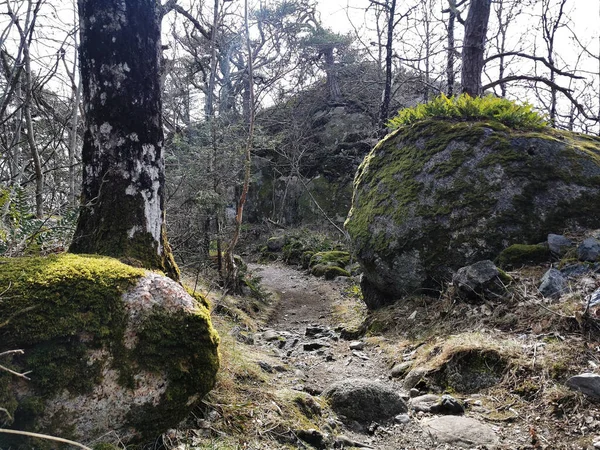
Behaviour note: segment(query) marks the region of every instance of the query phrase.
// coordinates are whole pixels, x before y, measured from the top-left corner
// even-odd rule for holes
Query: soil
[[[352,308],[362,321],[366,316],[361,302],[351,295],[352,285],[357,281],[345,277],[327,281],[278,263],[267,265],[254,264],[250,266],[252,272],[262,278],[261,285],[276,297],[276,304],[254,344],[267,354],[279,360],[286,370],[281,370],[273,379],[272,390],[290,388],[317,396],[325,388],[335,381],[356,377],[382,381],[395,389],[408,399],[401,379],[391,377],[391,368],[395,361],[390,356],[390,348],[407,348],[397,328],[394,336],[363,337],[358,340],[364,344],[364,349],[351,350],[346,330],[340,326],[340,313]],[[468,395],[452,394],[467,407],[464,415],[492,427],[499,439],[499,446],[473,446],[468,448],[537,449],[591,449],[600,431],[600,412],[597,407],[579,394],[563,398],[558,396],[554,404],[550,402],[551,397],[532,394],[529,402],[511,393],[501,391],[502,387]],[[409,411],[409,423],[388,422],[371,424],[367,427],[338,420],[327,408],[323,412],[326,425],[318,431],[330,437],[330,443],[339,435],[343,435],[353,442],[380,450],[412,449],[416,450],[466,448],[450,444],[436,444],[422,424],[434,415],[428,413]],[[469,322],[468,318],[482,311],[487,313],[483,307],[465,305],[461,308],[456,307],[451,311],[439,311],[438,303],[410,305],[398,313],[408,317],[413,309],[425,322],[433,317],[442,317],[448,332],[457,331],[456,324]],[[523,341],[523,349],[535,343],[533,350],[541,362],[544,334],[540,330],[520,329],[516,324],[510,333],[479,324],[477,332],[489,335],[493,339],[515,338]],[[525,376],[533,379],[547,377],[546,369],[538,368],[540,377],[536,377],[536,370],[526,372]],[[312,350],[306,350],[304,345],[318,340],[325,346]],[[581,345],[581,337],[576,334],[572,336],[559,336],[564,340],[572,339],[575,345]],[[264,339],[268,332],[279,337],[269,342]],[[318,337],[306,335],[321,330]],[[338,442],[337,448],[350,448]],[[536,361],[534,353],[532,366],[535,370]],[[324,444],[322,448],[332,448],[331,444]]]

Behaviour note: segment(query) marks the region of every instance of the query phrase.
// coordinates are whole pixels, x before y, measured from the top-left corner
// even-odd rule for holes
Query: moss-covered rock
[[[318,264],[311,268],[311,274],[317,277],[323,276],[328,280],[332,280],[338,276],[349,277],[352,275],[344,269],[337,266],[331,265],[322,264]]]
[[[538,244],[531,245],[521,244],[513,244],[502,251],[498,256],[496,260],[498,266],[504,269],[509,269],[518,268],[525,265],[533,265],[545,263],[550,261],[552,257],[551,251],[546,245]]]
[[[0,352],[20,348],[25,352],[1,363],[19,372],[30,372],[30,382],[0,371],[0,405],[8,410],[11,418],[6,425],[19,429],[47,433],[86,442],[109,433],[124,442],[148,439],[177,424],[213,386],[219,363],[217,349],[218,337],[212,327],[206,305],[189,295],[182,286],[161,275],[131,267],[111,258],[65,254],[41,258],[0,259]],[[0,448],[45,448],[43,443],[8,442],[5,435],[0,435]]]
[[[311,257],[309,265],[311,268],[317,265],[325,265],[336,266],[341,268],[345,268],[350,262],[350,253],[343,251],[328,251],[324,252],[320,252],[316,253]]]
[[[372,296],[379,298],[371,304],[381,305],[412,292],[441,288],[455,270],[479,260],[492,259],[514,242],[529,244],[544,241],[549,233],[577,226],[600,228],[600,138],[548,129],[541,132],[514,131],[498,123],[438,121],[429,120],[400,128],[386,137],[365,158],[356,175],[352,207],[346,224]]]

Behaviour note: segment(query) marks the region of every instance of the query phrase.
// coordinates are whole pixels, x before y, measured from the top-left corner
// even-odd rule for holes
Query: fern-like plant
[[[442,94],[429,102],[400,110],[397,115],[388,121],[388,127],[392,130],[421,120],[430,119],[471,120],[493,120],[512,128],[534,130],[539,130],[544,128],[548,125],[546,120],[540,113],[536,112],[529,103],[519,104],[504,98],[500,98],[490,95],[483,97],[472,97],[467,94],[449,97]]]

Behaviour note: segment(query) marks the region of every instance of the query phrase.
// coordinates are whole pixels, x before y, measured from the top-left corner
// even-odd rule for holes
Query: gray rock
[[[600,400],[600,375],[592,373],[584,373],[572,377],[567,380],[566,385],[573,390],[577,390],[581,392],[591,398],[596,400]]]
[[[566,278],[562,274],[558,269],[551,268],[544,274],[541,280],[541,283],[538,289],[544,297],[550,297],[557,298],[568,290],[568,286]]]
[[[263,339],[268,342],[274,341],[282,339],[281,335],[277,332],[273,330],[267,330],[267,331],[263,333]]]
[[[499,439],[497,435],[491,427],[472,418],[457,416],[440,416],[423,422],[423,428],[432,438],[435,442],[440,444],[444,443],[463,448],[472,448],[478,446],[485,446],[485,448],[495,448],[499,443]]]
[[[276,236],[270,237],[267,241],[267,249],[272,252],[276,252],[281,251],[286,243],[286,236],[280,235],[282,236]]]
[[[550,250],[553,254],[558,256],[562,256],[574,245],[572,241],[562,235],[552,234],[548,234],[547,243],[548,241],[548,246]]]
[[[130,442],[150,439],[177,425],[213,386],[218,366],[217,337],[211,326],[208,311],[200,304],[176,281],[153,272],[141,272],[131,285],[106,275],[110,269],[124,271],[126,266],[112,259],[101,263],[89,257],[73,256],[73,269],[60,260],[39,269],[50,289],[39,292],[36,306],[61,305],[59,292],[67,292],[67,299],[74,308],[61,309],[63,316],[52,315],[40,307],[35,318],[44,334],[37,343],[33,334],[15,333],[8,321],[2,327],[14,336],[26,335],[22,346],[25,350],[24,367],[16,360],[13,369],[23,372],[31,368],[31,361],[39,360],[48,374],[34,369],[27,383],[16,377],[4,377],[1,407],[38,405],[27,410],[27,422],[23,423],[17,413],[14,428],[66,436],[81,441],[101,440],[116,445],[125,445]],[[58,390],[52,391],[48,373],[62,376]],[[101,315],[96,304],[99,297],[113,314]],[[44,271],[56,271],[57,267],[64,271],[60,277],[50,278]],[[100,334],[92,325],[96,319],[105,326]],[[8,348],[16,348],[7,336],[3,335],[2,344],[8,344]],[[63,323],[58,326],[58,318],[71,325],[67,329]],[[33,278],[31,289],[40,289]],[[118,283],[124,292],[109,285]],[[64,368],[65,361],[77,361]],[[4,441],[0,436],[0,447],[5,448]],[[114,334],[108,333],[114,329],[122,330]],[[37,444],[26,448],[40,448]]]
[[[577,253],[579,261],[595,262],[600,260],[600,241],[592,237],[591,237],[584,240],[577,249]]]
[[[396,416],[395,415],[394,420],[395,422],[401,424],[406,424],[410,422],[410,418],[408,414],[401,414]]]
[[[425,394],[410,399],[409,404],[411,409],[417,412],[431,412],[432,408],[436,407],[440,401],[440,396],[432,394]]]
[[[388,420],[401,413],[407,412],[407,406],[398,393],[390,387],[380,382],[366,379],[348,379],[334,383],[322,393],[336,413],[363,424],[368,424],[374,421]]]
[[[574,263],[566,266],[561,269],[561,273],[568,278],[573,278],[593,272],[600,272],[600,263],[592,263],[594,264],[586,263]]]
[[[349,348],[352,350],[360,350],[364,349],[365,345],[365,343],[361,341],[354,341],[349,344]]]
[[[404,376],[410,368],[412,365],[412,363],[407,361],[408,362],[404,362],[400,363],[394,365],[391,371],[391,376],[394,378],[399,378]]]
[[[483,260],[476,263],[459,269],[452,279],[453,284],[461,297],[469,299],[484,297],[491,293],[500,294],[504,289],[499,277],[500,273],[498,269],[491,260]]]
[[[368,308],[384,305],[412,293],[439,289],[459,268],[496,256],[511,244],[532,244],[553,231],[577,227],[598,228],[600,215],[590,213],[600,202],[600,187],[596,181],[600,175],[600,163],[594,154],[600,150],[600,143],[594,143],[592,151],[585,151],[590,144],[573,133],[563,142],[536,134],[516,134],[508,130],[501,131],[480,123],[459,124],[442,121],[431,121],[393,131],[373,149],[357,172],[352,207],[345,224],[368,284],[360,284],[370,288]]]
[[[438,414],[460,414],[464,413],[464,408],[460,402],[459,402],[453,397],[447,394],[442,396],[431,394],[427,394],[412,398],[409,402],[410,408],[416,412],[422,412]]]
[[[429,372],[429,370],[424,368],[415,368],[410,371],[404,379],[403,386],[405,390],[409,391],[417,385]]]
[[[318,430],[314,429],[309,429],[307,430],[297,430],[296,433],[299,439],[317,448],[322,448],[326,447],[326,442],[329,437]]]
[[[437,408],[433,412],[444,414],[451,414],[455,415],[464,413],[464,406],[456,399],[450,395],[444,394],[441,398],[440,402]]]

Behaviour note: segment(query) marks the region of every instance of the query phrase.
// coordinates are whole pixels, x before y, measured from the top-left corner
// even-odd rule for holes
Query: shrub
[[[530,104],[519,104],[504,98],[500,98],[490,95],[483,97],[472,97],[467,94],[451,97],[442,94],[428,103],[420,104],[414,107],[400,110],[397,115],[388,121],[388,127],[393,130],[405,125],[409,125],[417,121],[434,118],[441,119],[470,120],[493,120],[501,123],[509,127],[521,129],[539,130],[547,127],[547,122],[543,116],[534,110]]]

